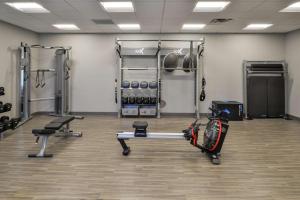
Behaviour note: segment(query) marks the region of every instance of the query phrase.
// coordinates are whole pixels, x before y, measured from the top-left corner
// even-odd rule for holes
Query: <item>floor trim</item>
[[[300,117],[299,117],[292,115],[289,114],[288,117],[291,119],[298,121],[300,121]]]
[[[71,115],[94,115],[111,116],[116,116],[119,114],[116,112],[70,112]],[[194,117],[195,115],[195,113],[161,113],[161,116],[172,117]],[[36,112],[32,114],[33,116],[40,115],[49,115],[54,112],[47,112],[44,111],[40,112]],[[209,113],[200,113],[201,118],[202,117],[205,117],[209,115]]]

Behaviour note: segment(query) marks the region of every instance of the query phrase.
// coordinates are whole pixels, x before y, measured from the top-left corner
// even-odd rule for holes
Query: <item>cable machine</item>
[[[194,112],[196,117],[200,118],[199,109],[199,100],[204,102],[205,96],[204,88],[205,86],[203,57],[205,40],[204,39],[197,40],[124,40],[116,39],[116,50],[118,57],[118,79],[115,80],[115,99],[118,106],[118,117],[135,116],[154,116],[160,119],[161,108],[165,103],[161,97],[163,71],[171,72],[177,70],[194,73]],[[149,77],[152,76],[154,80],[151,81],[156,83],[156,87],[150,88],[150,81],[149,83],[149,87],[155,95],[149,96],[157,100],[152,102],[151,106],[145,106],[139,98],[147,99],[149,97],[140,97],[133,91],[138,91],[142,90],[141,81],[139,86],[133,85],[134,81],[129,82],[125,77],[127,71],[141,71],[141,70],[149,72]],[[140,48],[124,46],[124,43],[129,44],[131,43],[142,42],[150,42],[157,47]],[[175,48],[163,47],[161,46],[168,42],[178,42],[187,43],[190,48]],[[142,58],[148,58],[156,61],[153,67],[153,60],[150,67],[147,63],[139,64],[143,66],[134,66]],[[202,90],[200,95],[199,85],[200,81],[199,76],[202,75]],[[183,67],[178,67],[178,58],[183,60]],[[127,91],[130,91],[134,94],[125,95]],[[151,109],[148,111],[144,111],[145,107]],[[136,60],[136,61],[127,62],[129,59]],[[169,67],[164,66],[167,61]]]
[[[18,104],[19,116],[24,123],[31,118],[31,102],[35,101],[54,100],[55,102],[54,111],[53,115],[57,116],[61,116],[68,115],[69,111],[69,96],[70,66],[71,68],[70,55],[71,47],[67,48],[63,47],[50,47],[38,45],[29,45],[25,43],[21,43],[21,45],[19,48],[19,52],[20,60],[18,69],[19,78],[19,82],[18,86],[19,88],[18,93],[19,100]],[[47,69],[31,69],[31,48],[50,49],[55,49],[55,67]],[[32,73],[36,73],[36,83],[35,87],[38,88],[39,87],[43,88],[45,85],[45,73],[55,73],[55,90],[54,97],[45,98],[41,98],[31,99],[31,85]]]

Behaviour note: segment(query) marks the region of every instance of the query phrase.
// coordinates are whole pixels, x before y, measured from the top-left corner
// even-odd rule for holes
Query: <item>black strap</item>
[[[202,81],[202,87],[200,88],[202,88],[200,96],[200,101],[204,101],[206,97],[205,88],[206,84],[206,80],[203,76]]]
[[[42,71],[42,79],[40,81],[40,85],[42,89],[46,84],[45,77],[45,71]]]
[[[37,89],[40,85],[40,76],[39,78],[40,74],[39,75],[40,71],[38,69],[37,71],[36,78],[35,82],[36,80],[35,86]]]
[[[118,101],[118,96],[117,83],[117,79],[115,79],[115,102],[117,105]]]

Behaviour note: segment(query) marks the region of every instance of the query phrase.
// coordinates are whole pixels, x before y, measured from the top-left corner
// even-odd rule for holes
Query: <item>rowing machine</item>
[[[123,155],[126,156],[130,154],[130,149],[125,142],[125,140],[140,138],[145,139],[184,139],[190,141],[190,144],[200,149],[201,149],[202,153],[206,153],[211,160],[213,164],[220,164],[220,153],[227,131],[229,127],[228,122],[226,115],[229,114],[228,110],[219,111],[210,109],[213,111],[213,116],[208,118],[209,122],[206,124],[197,123],[197,120],[191,124],[188,128],[182,131],[182,133],[163,133],[147,132],[148,123],[144,121],[135,121],[133,124],[134,132],[121,132],[117,133],[117,138],[121,145],[123,149]],[[198,134],[201,126],[206,126],[204,133],[204,140],[202,145],[198,145]]]

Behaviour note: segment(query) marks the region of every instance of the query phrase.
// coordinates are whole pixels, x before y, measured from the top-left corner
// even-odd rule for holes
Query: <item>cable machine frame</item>
[[[59,46],[52,46],[30,45],[22,42],[19,48],[19,64],[17,72],[19,76],[18,85],[18,114],[21,119],[21,125],[31,119],[31,102],[36,101],[53,100],[55,101],[54,116],[61,116],[68,115],[69,111],[69,95],[69,78],[66,78],[67,71],[70,70],[68,65],[70,65],[69,60],[69,55],[72,48],[70,47],[67,48]],[[42,72],[44,77],[44,73],[55,73],[55,96],[47,98],[41,98],[31,99],[31,81],[32,75],[30,74],[35,72],[37,73]],[[51,49],[55,50],[55,60],[56,64],[55,68],[43,69],[32,69],[31,60],[31,48]]]

